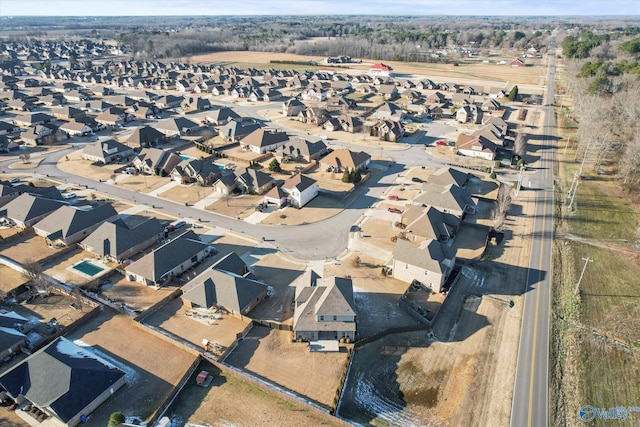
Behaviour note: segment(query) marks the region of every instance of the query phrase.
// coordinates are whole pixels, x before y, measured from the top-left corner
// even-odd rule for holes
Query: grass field
[[[571,144],[564,150],[565,141],[561,141],[557,202],[557,212],[565,213],[558,221],[558,230],[579,236],[581,240],[556,241],[554,272],[551,359],[550,363],[552,367],[550,400],[552,425],[573,425],[579,422],[578,413],[579,407],[586,404],[602,408],[636,405],[640,400],[640,372],[637,368],[640,354],[640,290],[637,279],[640,275],[640,251],[638,247],[640,216],[628,194],[623,192],[612,175],[599,176],[586,164],[576,195],[576,211],[567,213],[565,196],[575,172],[580,167]],[[575,128],[565,120],[560,121],[564,138],[575,135]],[[628,421],[638,426],[640,420],[637,414],[631,414]],[[586,261],[584,276],[579,280]],[[576,294],[576,284],[581,281]]]

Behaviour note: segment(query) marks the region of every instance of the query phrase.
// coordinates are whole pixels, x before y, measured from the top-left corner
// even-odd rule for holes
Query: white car
[[[63,199],[68,200],[73,199],[77,196],[76,193],[72,192],[67,192],[62,194]]]
[[[18,183],[22,180],[19,178],[15,177],[10,180],[10,183],[14,184],[17,183]]]

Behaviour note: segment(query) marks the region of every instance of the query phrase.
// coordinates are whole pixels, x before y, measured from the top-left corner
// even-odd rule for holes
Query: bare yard
[[[165,192],[159,194],[159,197],[163,198],[182,204],[188,203],[188,204],[192,205],[209,196],[215,192],[214,188],[210,186],[202,186],[198,184],[184,185],[179,184]]]
[[[264,201],[264,195],[254,195],[242,194],[244,195],[224,197],[222,199],[218,200],[205,208],[208,210],[223,215],[239,219],[244,219],[255,212],[255,208]]]
[[[113,363],[125,372],[127,384],[95,411],[87,425],[101,427],[107,424],[110,414],[119,410],[128,416],[137,416],[143,419],[147,419],[178,382],[198,356],[183,349],[179,345],[160,338],[136,324],[134,320],[125,315],[119,314],[107,308],[102,313],[66,337],[75,342],[90,346],[94,352]]]
[[[2,264],[0,264],[0,293],[5,293],[9,292],[13,289],[28,281],[24,274]]]
[[[224,427],[233,425],[256,426],[326,426],[337,425],[311,411],[280,398],[276,394],[268,393],[257,387],[234,376],[221,371],[211,364],[203,361],[192,377],[169,409],[168,415],[179,423],[190,423],[194,425],[209,425],[213,427]],[[199,387],[195,383],[195,375],[202,370],[207,370],[214,378],[210,388]]]
[[[340,352],[332,353],[309,352],[306,343],[291,343],[292,336],[290,331],[284,331],[255,326],[227,358],[225,362],[238,368],[249,371],[268,380],[292,390],[324,405],[331,405],[343,371],[346,369],[347,355],[346,349]]]
[[[300,209],[292,207],[276,210],[266,218],[262,220],[262,224],[279,225],[298,225],[317,222],[331,217],[337,214],[343,210],[346,204],[346,200],[337,198],[329,197],[320,193],[319,195],[302,208]]]
[[[0,244],[0,248],[2,255],[22,264],[32,261],[39,261],[47,257],[57,253],[62,253],[64,249],[55,249],[48,246],[45,242],[44,238],[31,233],[29,233],[7,243]]]

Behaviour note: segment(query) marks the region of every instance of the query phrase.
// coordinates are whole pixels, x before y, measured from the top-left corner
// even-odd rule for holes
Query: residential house
[[[344,114],[340,116],[339,115],[338,119],[341,123],[343,131],[351,133],[357,133],[362,131],[363,124],[361,120],[357,117],[348,114]]]
[[[307,108],[306,105],[296,98],[292,98],[282,104],[282,112],[284,116],[291,117],[297,117],[299,113],[303,112]]]
[[[443,186],[454,184],[460,187],[464,187],[469,179],[469,173],[462,171],[449,167],[442,167],[435,171],[428,177],[427,182],[431,184],[435,184]]]
[[[28,127],[33,127],[38,125],[51,124],[55,123],[56,121],[55,117],[44,113],[37,112],[24,115],[20,115],[13,118],[13,123],[19,126]]]
[[[156,101],[156,106],[162,110],[173,109],[181,108],[180,107],[184,101],[184,97],[180,96],[170,95],[171,94],[160,97]]]
[[[13,311],[8,312],[4,310],[0,312],[0,360],[7,359],[17,354],[21,353],[21,347],[27,347],[29,342],[26,334],[30,330],[29,320]]]
[[[461,222],[467,213],[471,214],[475,213],[477,205],[467,190],[454,184],[443,186],[435,184],[427,183],[423,185],[422,192],[413,199],[411,204],[425,207],[430,206],[434,206],[444,214],[453,216],[459,218]],[[453,224],[457,221],[451,220],[446,221]]]
[[[508,62],[508,65],[511,67],[524,67],[525,65],[524,61],[523,60],[519,58],[515,58],[514,60]]]
[[[498,145],[481,135],[468,135],[461,133],[456,142],[456,148],[459,154],[471,157],[481,158],[487,160],[494,160],[498,150]]]
[[[321,127],[325,122],[331,118],[330,114],[326,109],[319,107],[307,107],[304,111],[300,112],[297,117],[297,120],[304,123],[315,124]]]
[[[9,153],[15,151],[19,149],[19,145],[13,141],[9,139],[6,135],[0,135],[0,153]]]
[[[342,130],[342,124],[338,118],[330,118],[324,123],[323,128],[324,129],[330,132],[341,130]]]
[[[42,415],[35,416],[36,412],[21,410],[23,416],[32,420],[32,425],[66,426],[73,427],[86,421],[87,414],[91,414],[120,388],[125,385],[125,372],[95,354],[90,347],[80,346],[63,337],[59,337],[41,349],[30,355],[19,364],[0,375],[0,388],[10,397],[28,406],[37,408]]]
[[[174,153],[156,148],[143,148],[133,160],[133,166],[141,173],[148,175],[168,176],[177,165],[181,163],[183,159]]]
[[[196,132],[200,129],[200,124],[184,117],[176,117],[160,120],[155,124],[155,128],[164,134],[168,138],[179,136],[189,135]]]
[[[268,295],[268,286],[256,280],[244,262],[234,251],[225,256],[188,283],[182,287],[182,300],[192,308],[201,308],[208,309],[212,307],[220,308],[237,317],[241,318],[246,315]]]
[[[458,231],[460,223],[460,218],[452,215],[446,215],[436,208],[432,206],[425,207],[419,206],[409,206],[402,214],[400,222],[404,225],[403,235],[405,239],[415,243],[419,243],[425,240],[433,239],[443,243],[447,243],[454,238]]]
[[[203,186],[211,186],[221,175],[221,168],[213,162],[213,157],[209,157],[205,159],[190,159],[184,160],[176,166],[171,173],[171,176],[174,181],[184,184],[197,183]]]
[[[22,193],[14,187],[7,181],[0,181],[0,207],[4,206],[11,201],[18,197]],[[1,216],[2,209],[0,209],[0,214]]]
[[[449,276],[455,267],[456,253],[455,249],[447,245],[432,239],[423,241],[418,244],[402,239],[398,239],[394,248],[391,262],[392,274],[394,278],[409,283],[417,281],[435,292],[441,292]]]
[[[135,154],[132,148],[124,144],[118,142],[112,139],[109,139],[104,141],[86,145],[82,152],[82,157],[87,160],[94,162],[98,162],[103,164],[107,164],[125,159],[127,160]]]
[[[384,99],[388,100],[392,100],[398,97],[398,91],[396,85],[392,84],[382,84],[377,86],[377,93],[383,96]]]
[[[282,184],[271,189],[265,196],[265,203],[270,204],[274,204],[279,207],[281,207],[286,204],[300,208],[304,206],[318,195],[319,188],[317,182],[311,178],[298,173],[285,180]]]
[[[10,136],[19,134],[21,130],[21,128],[15,124],[0,120],[0,135]]]
[[[235,120],[239,122],[241,117],[231,108],[224,107],[222,108],[214,109],[207,113],[206,117],[206,121],[216,126],[221,126],[227,124],[231,120]]]
[[[236,176],[234,172],[229,174],[223,174],[214,182],[213,186],[216,192],[225,195],[229,195],[238,188],[238,184],[236,180]]]
[[[182,103],[182,109],[185,111],[205,111],[211,109],[211,104],[209,99],[200,97],[190,97]]]
[[[93,134],[91,127],[84,123],[73,121],[62,124],[59,128],[59,130],[66,133],[68,137],[75,136],[87,136]]]
[[[382,140],[394,142],[398,142],[404,135],[405,130],[403,126],[400,122],[391,120],[381,120],[371,126],[370,130],[371,136],[376,136]]]
[[[67,137],[66,133],[60,131],[57,125],[51,124],[46,124],[42,125],[36,125],[27,129],[26,131],[21,133],[20,136],[25,146],[49,145],[53,144]]]
[[[114,221],[120,217],[117,212],[110,203],[106,203],[87,209],[83,207],[63,206],[57,209],[38,222],[34,226],[34,230],[37,235],[44,237],[47,244],[51,246],[69,246],[84,239],[96,229],[105,221]]]
[[[375,113],[375,117],[379,120],[386,120],[401,121],[404,117],[404,112],[401,107],[394,103],[386,103],[377,109]]]
[[[240,144],[242,148],[253,152],[262,154],[276,149],[288,143],[289,137],[285,132],[271,131],[266,130],[263,128],[258,128],[241,139]]]
[[[143,148],[152,147],[156,145],[166,141],[167,137],[163,133],[156,129],[150,126],[137,127],[132,134],[126,139],[126,143],[130,146],[134,148],[140,147]]]
[[[270,175],[257,169],[241,167],[235,170],[234,174],[236,178],[235,180],[238,186],[244,193],[253,194],[262,194],[272,188],[275,183],[273,177]]]
[[[53,116],[59,119],[70,120],[86,116],[86,112],[78,108],[70,106],[63,106],[65,107],[60,107],[52,110]]]
[[[375,76],[382,76],[389,77],[393,75],[393,68],[383,63],[377,63],[375,64],[369,68],[369,74]]]
[[[36,196],[26,193],[21,194],[17,191],[10,193],[11,197],[9,201],[0,209],[0,217],[12,221],[18,228],[26,228],[30,227],[48,215],[66,204],[65,201]]]
[[[310,271],[301,278],[299,284],[296,288],[293,325],[294,339],[308,341],[323,340],[336,340],[343,339],[355,340],[357,331],[356,308],[353,292],[353,282],[349,279],[335,276],[323,278],[313,271]]]
[[[289,160],[310,162],[318,159],[328,152],[328,148],[322,140],[314,141],[310,141],[298,136],[293,136],[282,146],[276,149],[277,155],[283,159]]]
[[[112,260],[120,260],[129,258],[137,254],[141,251],[162,240],[164,228],[158,220],[154,217],[146,220],[133,228],[129,228],[123,221],[119,220],[111,222],[105,222],[101,225],[79,244],[83,249],[97,256]]]
[[[474,124],[478,124],[482,122],[483,112],[477,105],[473,104],[471,105],[466,105],[460,108],[456,112],[456,119],[459,123],[463,123],[470,122]]]
[[[321,169],[325,169],[340,173],[345,171],[345,169],[351,170],[358,169],[363,170],[367,168],[371,160],[371,156],[363,151],[356,152],[346,149],[337,149],[330,153],[319,161]]]
[[[239,141],[246,136],[259,129],[260,129],[260,125],[256,123],[243,123],[239,121],[230,118],[226,125],[220,128],[220,135],[222,135],[225,140],[238,142]]]
[[[125,268],[125,273],[127,280],[158,288],[182,274],[189,269],[200,262],[206,257],[213,253],[213,248],[200,240],[197,234],[190,230],[169,241]]]

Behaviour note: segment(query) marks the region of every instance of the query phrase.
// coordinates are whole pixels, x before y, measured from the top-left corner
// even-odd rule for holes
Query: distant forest
[[[113,40],[126,45],[135,59],[183,58],[204,53],[234,50],[247,50],[321,56],[347,56],[380,60],[439,62],[451,60],[451,56],[433,55],[434,51],[456,47],[470,50],[491,49],[526,49],[532,46],[544,52],[552,29],[564,24],[560,20],[545,18],[530,18],[367,16],[254,16],[232,16],[216,17],[205,16],[201,17],[163,17],[29,18],[0,18],[3,30],[0,34],[10,34],[14,37],[51,37],[65,35],[71,37],[96,37]]]

